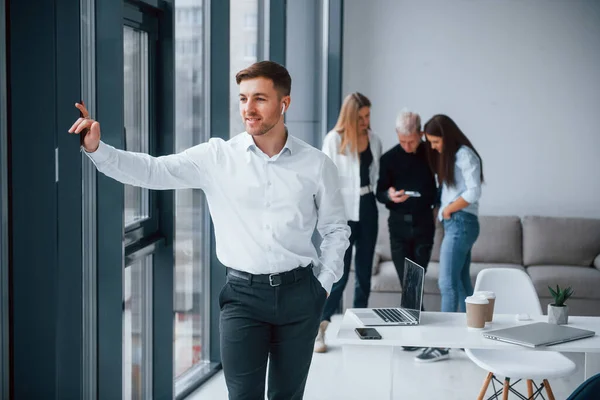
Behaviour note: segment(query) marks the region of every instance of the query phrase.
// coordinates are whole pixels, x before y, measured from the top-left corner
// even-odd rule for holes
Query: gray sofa
[[[548,285],[573,286],[574,296],[568,300],[571,315],[600,316],[600,219],[542,217],[538,216],[526,216],[522,219],[516,216],[480,216],[480,235],[472,249],[471,277],[474,284],[478,272],[486,268],[507,267],[525,270],[531,278],[540,298],[545,313],[547,303],[551,302]],[[369,307],[383,307],[400,305],[401,289],[391,258],[387,221],[388,211],[380,207],[379,222],[379,230],[371,286],[372,290],[369,302]],[[439,249],[443,234],[442,225],[438,223],[431,260],[427,269],[424,290],[424,305],[428,311],[439,311],[441,300],[438,286],[439,266]],[[354,289],[354,274],[352,273],[345,291],[343,301],[344,308],[351,307]]]

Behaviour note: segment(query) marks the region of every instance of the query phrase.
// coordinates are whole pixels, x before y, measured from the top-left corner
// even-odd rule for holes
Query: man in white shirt
[[[100,172],[123,183],[153,189],[197,188],[204,190],[215,228],[217,256],[228,269],[227,283],[219,293],[221,357],[230,399],[264,399],[266,367],[269,358],[268,399],[302,399],[323,304],[332,286],[342,276],[344,255],[350,234],[338,185],[337,168],[325,154],[289,134],[284,124],[283,116],[290,103],[291,78],[284,67],[274,62],[264,61],[252,65],[235,76],[240,89],[240,111],[246,130],[228,141],[213,139],[177,154],[158,157],[118,150],[100,141],[100,124],[91,118],[83,105],[75,104],[84,116],[76,121],[68,132],[77,134],[89,129],[83,140],[83,148]],[[311,240],[315,227],[322,238],[320,258]]]

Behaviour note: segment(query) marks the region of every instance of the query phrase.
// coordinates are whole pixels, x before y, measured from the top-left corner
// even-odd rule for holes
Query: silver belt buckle
[[[274,280],[275,277],[279,277],[281,279],[281,278],[278,273],[274,273],[269,275],[269,282],[270,286],[275,287],[277,287],[281,285],[281,281],[279,283],[275,283]]]

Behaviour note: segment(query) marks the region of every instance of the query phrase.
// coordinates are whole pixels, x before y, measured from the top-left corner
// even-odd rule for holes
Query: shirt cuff
[[[479,192],[480,191],[475,188],[471,189],[469,189],[462,193],[460,197],[462,197],[466,202],[470,204],[474,203],[478,200],[479,196]]]
[[[88,152],[82,147],[82,151],[97,165],[106,162],[110,157],[110,150],[109,146],[100,141],[97,149],[93,152]]]
[[[327,270],[323,270],[319,275],[317,279],[318,279],[322,286],[326,291],[330,295],[331,291],[333,284],[335,280],[335,277],[332,272],[331,272]]]

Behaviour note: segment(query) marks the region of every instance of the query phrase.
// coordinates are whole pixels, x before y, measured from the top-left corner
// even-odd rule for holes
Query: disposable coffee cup
[[[492,322],[493,318],[494,309],[496,296],[494,292],[492,291],[478,291],[474,293],[474,296],[478,296],[485,297],[488,301],[489,302],[486,310],[486,316],[485,318],[486,324]]]
[[[466,308],[466,315],[467,325],[468,329],[473,330],[477,330],[485,328],[486,316],[487,310],[489,303],[488,299],[483,296],[475,295],[465,298]]]

